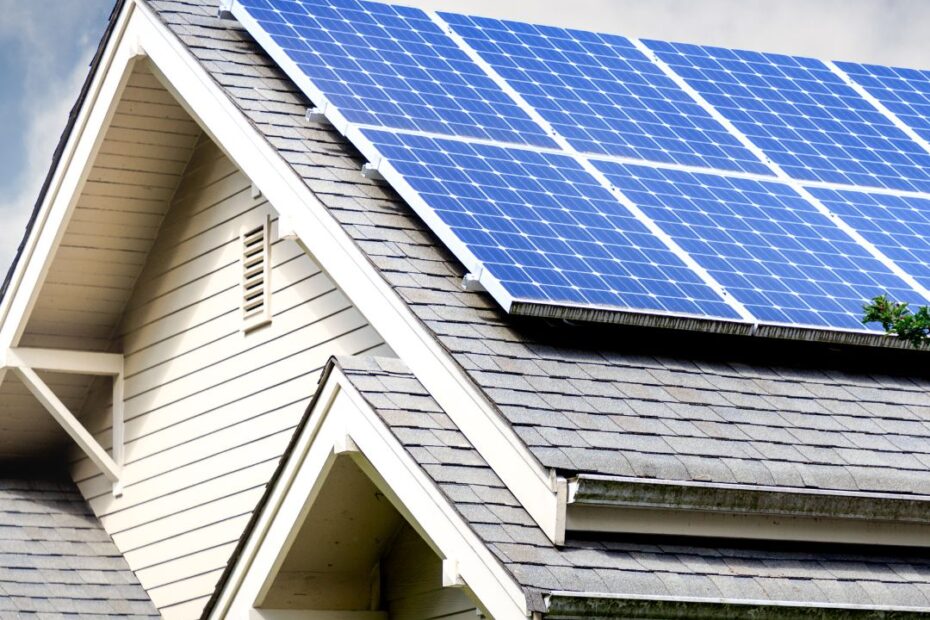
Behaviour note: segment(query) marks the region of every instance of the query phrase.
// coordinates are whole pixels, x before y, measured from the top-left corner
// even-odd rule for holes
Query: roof
[[[36,617],[46,618],[73,617],[107,619],[159,618],[155,608],[128,565],[67,474],[23,472],[0,472],[0,614],[3,618]]]
[[[864,618],[877,609],[930,613],[930,558],[893,551],[871,555],[838,548],[775,548],[763,545],[736,546],[716,540],[699,542],[657,538],[649,540],[598,537],[569,539],[563,547],[553,545],[498,477],[419,382],[397,359],[338,358],[335,363],[405,448],[526,591],[537,611],[545,611],[544,598],[550,595],[548,613],[555,618],[568,611],[568,601],[575,601],[572,614],[577,616],[580,599],[601,600],[598,615],[638,614],[649,608],[662,610],[669,617],[683,617],[702,604],[717,608],[722,600],[731,605],[756,607],[772,618],[781,605],[810,603],[850,610],[857,607]],[[702,617],[733,617],[729,608]]]
[[[330,126],[306,121],[304,114],[309,102],[235,21],[217,18],[216,0],[149,0],[149,4],[188,47],[233,101],[301,177],[427,327],[496,406],[543,465],[568,474],[580,472],[650,479],[930,495],[930,380],[922,370],[911,370],[907,351],[869,351],[867,358],[851,348],[835,349],[800,342],[772,343],[760,339],[688,336],[640,328],[594,327],[509,317],[484,293],[462,291],[463,268],[401,199],[387,187],[358,173],[362,162],[356,150]]]

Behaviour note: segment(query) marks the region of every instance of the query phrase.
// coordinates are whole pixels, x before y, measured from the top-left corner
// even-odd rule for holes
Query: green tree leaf
[[[872,299],[870,303],[863,306],[865,314],[862,320],[863,324],[880,323],[887,334],[896,336],[900,339],[908,342],[917,349],[926,345],[930,339],[930,308],[923,306],[919,307],[916,312],[912,312],[906,302],[895,302],[888,299],[884,294]]]

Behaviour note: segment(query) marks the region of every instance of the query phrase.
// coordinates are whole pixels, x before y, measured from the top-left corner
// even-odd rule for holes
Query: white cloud
[[[506,18],[634,36],[837,59],[930,68],[930,48],[927,44],[927,33],[930,29],[930,2],[924,0],[558,0],[395,0],[400,3],[426,8]]]
[[[10,195],[0,198],[0,220],[3,224],[0,228],[0,278],[4,275],[22,238],[25,225],[46,175],[50,167],[53,152],[67,121],[69,111],[75,101],[88,70],[86,59],[90,53],[89,49],[82,54],[82,61],[76,64],[67,76],[60,80],[45,80],[42,85],[31,85],[26,88],[28,100],[33,106],[28,116],[28,122],[23,131],[24,147],[21,157],[24,164],[18,188]]]

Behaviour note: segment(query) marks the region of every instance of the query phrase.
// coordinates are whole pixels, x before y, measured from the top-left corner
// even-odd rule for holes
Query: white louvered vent
[[[242,276],[241,285],[243,322],[242,331],[248,332],[271,322],[271,285],[270,218],[266,218],[259,226],[244,227],[241,233],[241,256]]]

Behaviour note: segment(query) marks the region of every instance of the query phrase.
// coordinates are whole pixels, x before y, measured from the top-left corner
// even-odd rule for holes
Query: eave
[[[897,494],[865,493],[768,487],[759,485],[744,485],[659,481],[591,475],[579,475],[569,481],[566,521],[566,530],[677,535],[728,536],[777,540],[918,546],[930,546],[930,497]]]
[[[696,619],[707,620],[742,618],[763,618],[770,620],[902,620],[925,618],[930,612],[930,608],[910,608],[886,606],[847,606],[824,604],[776,604],[766,601],[741,600],[737,601],[711,600],[686,597],[644,597],[597,594],[553,592],[546,597],[547,612],[544,617],[556,620],[614,618],[680,620]]]

